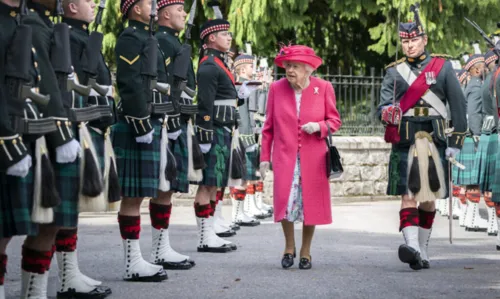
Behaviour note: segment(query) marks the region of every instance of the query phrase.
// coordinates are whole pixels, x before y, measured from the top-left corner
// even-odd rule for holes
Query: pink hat
[[[309,47],[301,45],[292,45],[290,46],[282,46],[280,50],[275,59],[274,63],[279,67],[284,68],[283,63],[286,61],[291,61],[303,63],[310,65],[315,70],[323,63],[322,59],[316,55],[314,50]]]

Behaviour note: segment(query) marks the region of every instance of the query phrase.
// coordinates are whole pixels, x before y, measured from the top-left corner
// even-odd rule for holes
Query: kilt
[[[52,162],[55,174],[56,183],[56,187],[61,199],[61,204],[54,208],[54,220],[53,224],[62,227],[76,227],[78,223],[78,206],[80,186],[80,160],[76,158],[75,162],[63,164]],[[51,159],[55,162],[55,157]]]
[[[390,156],[389,165],[389,180],[387,190],[387,195],[404,195],[408,194],[408,163],[409,147],[405,146],[400,146],[396,144],[392,147]],[[446,146],[436,146],[440,155],[444,171],[446,184],[448,185],[448,162],[445,157]],[[449,191],[449,186],[447,186],[446,190]]]
[[[498,134],[494,133],[489,135],[485,135],[487,138],[486,150],[486,154],[484,159],[482,163],[484,166],[484,172],[481,177],[480,184],[480,188],[482,192],[492,191],[491,187],[495,176],[496,159],[496,155],[498,148]]]
[[[189,189],[188,170],[188,150],[187,137],[188,139],[187,130],[187,123],[183,122],[181,125],[182,134],[175,140],[169,140],[169,146],[170,150],[174,155],[176,160],[177,172],[176,178],[171,184],[171,191],[183,193],[188,193]]]
[[[159,185],[160,157],[160,145],[161,123],[159,119],[151,119],[151,124],[154,129],[154,136],[153,141],[149,144],[137,143],[133,134],[131,126],[122,118],[113,126],[113,146],[115,153],[117,169],[120,183],[122,196],[132,198],[157,197]]]
[[[226,187],[227,185],[229,175],[231,143],[232,139],[232,133],[227,131],[224,127],[214,126],[214,135],[210,151],[204,155],[205,161],[207,166],[203,171],[203,180],[197,184],[200,185],[222,187]]]
[[[465,137],[464,143],[461,150],[459,154],[458,161],[466,167],[464,170],[457,170],[457,181],[455,181],[455,185],[464,186],[477,184],[477,182],[473,180],[474,167],[475,153],[475,145],[472,137]]]
[[[4,172],[0,172],[0,238],[9,238],[14,236],[29,235],[37,235],[37,225],[31,221],[31,214],[33,203],[34,179],[33,171],[35,168],[35,156],[31,154],[32,158],[32,167],[28,175],[24,178],[9,176]],[[25,140],[25,144],[28,149],[33,149],[35,142],[28,144]]]
[[[500,153],[497,152],[494,156],[495,164],[494,162],[495,168],[494,166],[495,171],[491,179],[491,185],[490,185],[492,193],[492,201],[498,203],[500,203],[500,162],[498,162],[498,159],[500,159]],[[500,148],[500,138],[498,138],[497,147]]]
[[[489,135],[482,134],[476,150],[474,161],[474,168],[472,174],[472,180],[478,184],[482,190],[485,179],[486,170],[487,148],[488,150]]]
[[[249,153],[248,151],[245,153],[246,157],[246,169],[247,171],[245,177],[245,181],[256,181],[260,180],[260,177],[256,174],[258,166],[259,161],[257,161],[258,157],[258,149],[255,150]]]

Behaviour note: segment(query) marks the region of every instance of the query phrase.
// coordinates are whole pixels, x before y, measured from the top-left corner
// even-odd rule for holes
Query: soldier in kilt
[[[389,164],[389,176],[388,195],[401,195],[400,226],[405,243],[399,247],[398,255],[401,261],[409,264],[410,268],[415,270],[426,269],[430,267],[427,250],[435,215],[434,199],[445,198],[447,194],[447,165],[446,157],[454,157],[460,150],[466,129],[465,100],[451,63],[436,55],[430,55],[425,49],[428,38],[423,30],[417,10],[415,12],[415,22],[401,23],[399,29],[402,47],[405,57],[389,66],[382,84],[379,111],[382,121],[386,126],[385,141],[393,143]],[[454,131],[449,137],[445,134],[447,114],[446,103],[450,108]]]
[[[258,160],[258,147],[254,132],[253,120],[252,118],[253,114],[250,110],[250,98],[254,96],[257,91],[255,91],[246,99],[238,109],[239,119],[238,123],[239,137],[245,152],[245,171],[242,186],[237,186],[232,190],[233,210],[233,222],[242,226],[256,226],[261,223],[254,218],[265,218],[266,214],[257,209],[255,201],[255,184],[260,177],[257,176]],[[243,54],[237,57],[234,61],[234,67],[239,83],[247,82],[253,77],[254,69],[254,56]]]
[[[487,145],[489,136],[483,135],[483,146],[481,146],[481,132],[483,121],[482,105],[483,104],[481,88],[483,84],[483,76],[485,71],[484,54],[474,54],[469,59],[464,68],[470,74],[470,79],[465,90],[465,94],[467,106],[468,122],[469,131],[472,136],[471,140],[467,140],[467,147],[464,146],[463,160],[464,164],[467,168],[463,171],[464,177],[462,183],[467,185],[466,190],[467,206],[465,220],[465,225],[466,229],[475,231],[482,230],[486,231],[487,223],[485,219],[482,219],[479,213],[479,204],[481,196],[481,180],[484,179]]]
[[[150,212],[153,227],[164,228],[170,216],[170,208],[161,197],[160,190],[160,178],[166,169],[162,169],[161,160],[167,149],[163,136],[167,125],[164,115],[155,114],[154,108],[156,104],[163,104],[164,96],[151,88],[153,80],[166,81],[165,61],[161,53],[150,54],[149,49],[158,48],[157,41],[153,36],[149,26],[151,15],[156,15],[151,10],[151,1],[145,0],[122,0],[120,6],[123,17],[128,19],[128,26],[118,38],[115,50],[117,61],[117,86],[121,101],[118,105],[119,121],[113,126],[113,141],[121,190],[122,200],[118,220],[124,248],[125,270],[123,277],[125,281],[149,281],[158,282],[168,278],[167,274],[162,265],[155,265],[144,260],[142,256],[139,241],[141,226],[140,208],[144,197],[151,197]],[[147,65],[155,64],[145,59],[157,59],[157,70],[148,69]]]
[[[497,223],[500,227],[500,164],[497,159],[500,159],[500,153],[497,149],[496,157],[495,170],[491,187],[492,191],[492,196],[491,200],[495,203],[495,207],[497,219]],[[493,107],[497,109],[497,113],[499,111],[500,83],[500,68],[497,66],[495,70],[492,73],[491,81],[489,85],[489,89],[491,97],[493,101]],[[496,249],[500,251],[500,232],[497,235],[497,242]],[[497,122],[497,134],[500,134],[498,119],[499,114],[497,114],[495,118]],[[499,137],[499,144],[500,142],[500,135]],[[497,145],[500,146],[500,144]]]
[[[217,200],[217,190],[226,187],[229,179],[238,179],[229,174],[235,169],[231,163],[236,159],[235,153],[241,153],[232,147],[233,139],[233,131],[236,125],[237,105],[239,96],[235,88],[235,81],[233,75],[225,63],[226,55],[231,45],[232,37],[229,31],[230,23],[223,19],[216,1],[212,3],[217,19],[207,21],[201,28],[202,53],[197,75],[198,85],[198,114],[196,120],[196,136],[200,144],[200,149],[204,153],[206,167],[203,171],[203,179],[199,184],[195,200],[195,210],[199,232],[198,252],[229,252],[236,249],[235,245],[228,241],[222,239],[214,233],[214,224],[213,207],[210,203]],[[250,88],[244,87],[247,92],[242,98],[248,97]]]
[[[184,0],[164,0],[158,3],[158,29],[156,36],[160,49],[163,54],[167,72],[167,81],[172,88],[170,99],[175,102],[173,111],[168,114],[167,132],[169,149],[175,158],[176,174],[174,179],[169,182],[169,187],[165,192],[161,192],[162,202],[167,209],[172,210],[172,194],[177,193],[189,193],[189,185],[188,171],[189,167],[189,154],[193,154],[188,147],[188,140],[191,136],[188,132],[188,128],[192,130],[192,119],[198,107],[193,104],[193,99],[183,91],[179,90],[174,83],[173,68],[177,57],[180,53],[182,44],[179,39],[179,34],[184,28],[185,19],[187,14],[184,10]],[[190,260],[189,256],[183,255],[177,252],[171,247],[169,237],[169,219],[160,225],[152,226],[153,242],[153,252],[151,261],[157,264],[162,264],[165,269],[189,269],[194,266],[194,262]],[[194,69],[191,61],[189,61],[187,87],[196,91]],[[155,204],[151,202],[150,209],[155,210]]]
[[[498,57],[491,49],[485,56],[486,70],[488,74],[481,88],[483,123],[481,130],[481,134],[479,148],[486,148],[486,154],[483,162],[485,167],[481,166],[482,172],[480,176],[480,189],[483,193],[485,202],[487,206],[488,216],[488,235],[492,236],[498,234],[498,227],[494,203],[491,199],[492,195],[492,185],[495,177],[496,155],[498,148],[498,136],[497,132],[498,120],[498,115],[497,104],[490,91],[491,85],[491,80],[495,70],[498,59]]]

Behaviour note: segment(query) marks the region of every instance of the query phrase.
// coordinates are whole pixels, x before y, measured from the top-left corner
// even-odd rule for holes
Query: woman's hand
[[[266,176],[266,172],[268,171],[270,167],[270,163],[268,162],[261,162],[260,165],[259,170],[262,180],[264,181]]]
[[[320,131],[320,127],[319,123],[313,122],[309,122],[301,127],[301,129],[305,132],[309,134],[312,134]]]

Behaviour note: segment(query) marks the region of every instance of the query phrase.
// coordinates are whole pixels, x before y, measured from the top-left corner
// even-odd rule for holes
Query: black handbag
[[[327,177],[331,180],[341,177],[343,173],[343,168],[340,155],[336,147],[332,143],[332,134],[329,126],[326,122],[328,133],[326,140],[328,150],[326,155]]]

